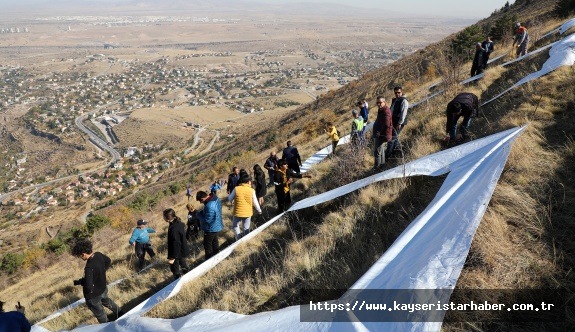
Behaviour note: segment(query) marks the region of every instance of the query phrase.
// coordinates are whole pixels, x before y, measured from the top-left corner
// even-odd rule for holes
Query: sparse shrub
[[[131,229],[134,224],[135,218],[133,211],[129,208],[125,206],[121,206],[111,209],[107,214],[107,216],[110,221],[111,226],[115,229],[120,230],[127,232]]]
[[[89,217],[86,222],[85,227],[88,233],[91,234],[107,225],[109,225],[111,222],[109,218],[97,215],[92,215],[94,216]]]
[[[37,265],[38,261],[46,255],[46,251],[44,249],[40,248],[31,248],[25,252],[23,263],[24,268],[29,268],[33,267]]]
[[[55,239],[52,239],[42,246],[46,251],[52,252],[57,255],[61,255],[62,254],[68,250],[68,246],[62,239],[58,238],[53,238]]]
[[[0,265],[0,270],[8,274],[12,274],[23,264],[24,260],[24,255],[16,253],[9,253],[5,254]]]

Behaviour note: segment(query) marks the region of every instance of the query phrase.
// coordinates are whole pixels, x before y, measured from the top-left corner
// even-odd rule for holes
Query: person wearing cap
[[[235,233],[236,240],[238,240],[249,233],[251,219],[254,207],[260,215],[262,212],[255,191],[251,186],[251,177],[246,173],[242,173],[237,185],[229,196],[228,201],[233,203],[233,209],[232,226]],[[243,232],[240,233],[239,223],[242,222],[243,228]]]
[[[481,43],[476,43],[475,45],[475,49],[476,49],[474,58],[471,69],[471,77],[478,75],[482,73],[484,68],[484,51],[481,45]]]
[[[351,137],[352,148],[357,147],[361,144],[363,144],[363,135],[364,121],[357,110],[353,110],[352,113],[353,120],[351,126],[350,139]]]
[[[459,140],[467,138],[467,129],[469,128],[471,117],[477,114],[479,107],[479,98],[473,93],[464,92],[457,95],[453,100],[448,103],[446,111],[446,135],[444,139],[446,142]],[[461,139],[456,135],[457,125],[458,119],[463,116],[463,120],[460,126]]]
[[[302,165],[301,158],[297,149],[294,145],[293,147],[291,141],[287,141],[287,147],[283,149],[282,158],[283,159],[287,162],[289,168],[293,170],[298,173],[300,173],[300,166]]]
[[[278,167],[275,173],[274,178],[275,191],[277,199],[278,209],[278,214],[288,210],[291,204],[290,186],[293,181],[293,178],[311,178],[311,175],[304,174],[298,173],[288,167],[287,161],[280,159],[278,163]]]
[[[0,331],[31,332],[31,325],[25,316],[25,307],[20,305],[19,302],[15,307],[17,311],[4,312],[3,305],[5,302],[0,301]]]
[[[526,54],[527,52],[529,40],[529,35],[527,29],[521,25],[522,24],[518,22],[514,24],[515,36],[512,46],[513,45],[514,47],[517,43],[516,58],[518,58]]]
[[[135,248],[135,253],[138,258],[139,262],[138,269],[144,268],[145,258],[146,251],[152,260],[155,256],[155,253],[149,240],[149,233],[153,233],[157,232],[154,229],[146,227],[147,223],[145,220],[137,220],[137,227],[133,230],[132,235],[129,241],[130,245]]]

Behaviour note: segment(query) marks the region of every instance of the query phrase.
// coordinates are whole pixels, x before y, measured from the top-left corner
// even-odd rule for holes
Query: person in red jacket
[[[387,145],[392,139],[392,133],[393,127],[391,110],[387,105],[384,97],[380,96],[377,98],[378,114],[373,128],[374,146],[374,170],[381,170],[385,162],[385,152]]]

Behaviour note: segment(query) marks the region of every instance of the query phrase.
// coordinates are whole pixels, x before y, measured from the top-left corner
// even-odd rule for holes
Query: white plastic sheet
[[[541,70],[530,74],[519,81],[509,88],[483,104],[483,106],[497,99],[511,90],[523,84],[547,74],[562,66],[569,66],[575,64],[575,33],[565,38],[552,44],[549,53],[550,57],[542,66]]]
[[[431,155],[410,163],[317,196],[298,202],[289,210],[295,210],[330,200],[377,181],[397,177],[416,175],[428,175],[435,176],[451,172],[435,198],[422,214],[415,219],[380,259],[350,289],[397,289],[408,288],[453,289],[458,278],[469,249],[474,234],[486,208],[509,153],[511,145],[525,128],[514,128],[501,133],[477,140]],[[199,277],[229,254],[222,252],[190,272],[129,312],[117,322],[80,328],[76,331],[222,331],[232,329],[236,331],[403,331],[438,331],[441,323],[303,323],[299,321],[300,306],[294,306],[271,312],[266,312],[248,316],[212,310],[200,310],[187,316],[172,320],[145,318],[139,317],[154,305],[176,294],[183,284]],[[243,238],[247,241],[277,220],[281,214]]]

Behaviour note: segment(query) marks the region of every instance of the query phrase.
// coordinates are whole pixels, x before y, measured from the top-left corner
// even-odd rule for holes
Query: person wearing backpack
[[[519,58],[520,56],[524,56],[527,52],[529,40],[529,35],[527,29],[521,25],[522,24],[518,22],[514,24],[515,36],[514,40],[512,45],[515,46],[516,42],[517,44],[516,58]]]
[[[340,139],[338,130],[336,128],[331,121],[330,123],[327,123],[327,127],[326,131],[332,143],[332,155],[335,155],[336,148]]]
[[[196,217],[201,221],[201,228],[204,234],[203,242],[205,253],[205,259],[207,260],[219,252],[219,242],[218,238],[219,232],[223,230],[222,210],[222,206],[221,202],[216,195],[208,194],[203,191],[198,191],[196,195],[196,200],[204,205],[204,209],[196,213]]]

